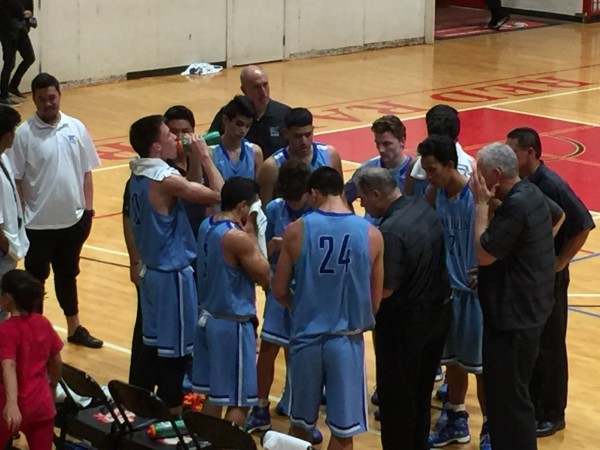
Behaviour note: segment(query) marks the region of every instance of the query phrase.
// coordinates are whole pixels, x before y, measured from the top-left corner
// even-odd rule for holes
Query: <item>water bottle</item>
[[[178,436],[175,431],[171,422],[167,421],[149,425],[147,429],[147,435],[153,439],[170,438]],[[175,423],[179,432],[183,435],[189,434],[188,433],[183,420],[176,420]]]
[[[218,131],[213,131],[202,135],[202,139],[206,142],[206,144],[210,146],[220,144],[220,135]],[[189,146],[190,142],[186,136],[184,136],[179,140],[177,142],[177,148],[179,152],[189,152]]]

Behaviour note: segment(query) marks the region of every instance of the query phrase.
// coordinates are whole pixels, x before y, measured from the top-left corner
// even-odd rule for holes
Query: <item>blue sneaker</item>
[[[439,365],[437,370],[435,378],[435,382],[443,381],[444,375],[441,365]]]
[[[322,443],[323,441],[323,436],[319,429],[316,427],[315,427],[312,432],[312,435],[311,440],[312,440],[311,444],[314,445],[318,445]]]
[[[430,448],[438,448],[447,446],[456,443],[464,444],[470,442],[470,434],[468,426],[468,419],[469,415],[466,411],[456,412],[448,409],[447,414],[448,418],[445,426],[437,431],[430,434],[429,439],[429,444]]]
[[[437,390],[435,396],[437,399],[443,403],[447,403],[449,401],[448,394],[448,385],[445,381]]]
[[[271,425],[270,414],[268,406],[266,407],[254,406],[251,410],[247,418],[246,427],[246,432],[251,433],[258,431],[267,431],[271,429]]]
[[[482,427],[481,433],[480,436],[480,444],[479,449],[482,450],[491,450],[492,448],[487,423],[484,423]]]
[[[379,406],[379,402],[377,390],[375,390],[370,400],[373,405],[378,406]]]
[[[444,427],[445,427],[448,421],[447,408],[447,403],[445,403],[442,408],[440,412],[440,416],[438,418],[434,426],[433,430],[434,432],[438,431]]]

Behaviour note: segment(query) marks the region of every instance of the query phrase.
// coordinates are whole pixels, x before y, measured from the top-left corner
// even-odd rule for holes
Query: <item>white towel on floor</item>
[[[278,432],[269,431],[264,435],[263,442],[263,450],[315,450],[309,442]]]

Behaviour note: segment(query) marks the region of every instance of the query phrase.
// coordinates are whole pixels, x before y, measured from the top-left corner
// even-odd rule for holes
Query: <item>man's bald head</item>
[[[259,66],[255,65],[251,65],[243,68],[240,73],[241,89],[244,94],[249,98],[250,98],[256,109],[259,117],[263,114],[270,100],[270,92],[268,78],[264,70]]]

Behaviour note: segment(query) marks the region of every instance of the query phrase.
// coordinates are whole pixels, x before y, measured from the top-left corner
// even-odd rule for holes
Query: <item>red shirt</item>
[[[63,347],[63,343],[48,320],[43,316],[37,313],[12,317],[0,324],[0,360],[15,360],[18,386],[18,405],[24,420],[33,421],[44,420],[55,416],[55,410],[53,398],[49,385],[47,370],[47,363],[50,358],[58,354]],[[0,377],[0,406],[3,410],[5,405],[6,395],[3,377]]]

